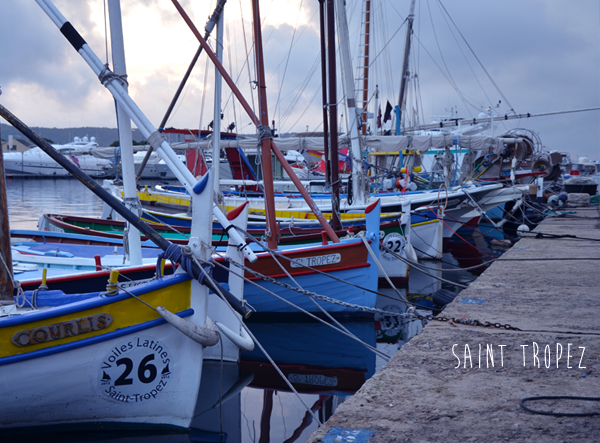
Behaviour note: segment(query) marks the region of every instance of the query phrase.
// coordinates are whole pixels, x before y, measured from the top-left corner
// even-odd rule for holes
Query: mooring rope
[[[353,334],[349,333],[339,329],[310,312],[264,287],[246,277],[242,274],[239,274],[216,260],[214,264],[238,277],[280,300],[281,301],[296,309],[300,312],[321,323],[339,332],[360,343],[377,354],[388,359],[391,357],[361,340]],[[388,315],[408,317],[412,318],[413,314],[402,314],[395,312],[376,310],[380,313]],[[241,264],[241,266],[227,257],[222,257],[227,261],[246,271],[252,271]]]

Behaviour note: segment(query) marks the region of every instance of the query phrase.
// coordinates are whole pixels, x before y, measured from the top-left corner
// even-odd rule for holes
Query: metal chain
[[[459,318],[441,317],[431,315],[423,316],[415,312],[414,314],[418,319],[422,320],[446,322],[452,322],[470,326],[477,326],[489,328],[490,327],[509,330],[521,331],[521,329],[510,325],[511,324],[491,323],[487,321],[483,322],[476,319]]]
[[[326,296],[314,293],[301,288],[294,287],[286,283],[281,282],[274,278],[262,274],[234,261],[228,257],[222,257],[227,261],[237,267],[252,274],[256,277],[262,278],[264,280],[289,290],[291,290],[315,299],[326,302],[339,305],[356,310],[373,313],[378,313],[386,315],[403,316],[412,316],[412,314],[401,314],[397,312],[385,311],[380,309],[367,307],[368,306],[359,305],[346,302]]]

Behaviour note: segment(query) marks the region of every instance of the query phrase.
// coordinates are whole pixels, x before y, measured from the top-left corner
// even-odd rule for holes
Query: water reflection
[[[241,372],[254,374],[248,390],[243,391],[243,415],[245,423],[242,441],[278,442],[283,441],[306,441],[312,432],[317,428],[317,424],[306,410],[305,405],[319,415],[321,421],[325,420],[345,398],[355,393],[375,371],[375,354],[357,340],[373,348],[376,346],[376,334],[374,322],[360,322],[344,321],[335,327],[341,328],[354,339],[316,321],[284,321],[280,318],[249,324],[251,331],[276,363],[285,380],[258,346],[253,352],[242,352]],[[285,381],[291,383],[300,396],[296,396]]]
[[[6,179],[7,199],[10,229],[37,229],[38,218],[45,213],[55,213],[76,214],[86,216],[99,216],[102,211],[102,201],[87,188],[77,180],[65,178],[61,179]]]

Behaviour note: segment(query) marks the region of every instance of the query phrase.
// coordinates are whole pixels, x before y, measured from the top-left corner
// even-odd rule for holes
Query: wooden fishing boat
[[[529,185],[505,185],[501,183],[487,183],[483,182],[446,191],[382,192],[368,196],[369,203],[380,198],[382,207],[382,224],[387,222],[386,216],[402,212],[402,204],[410,204],[412,237],[411,242],[418,258],[438,259],[442,257],[442,240],[449,238],[464,225],[476,223],[489,211],[508,202],[519,200],[529,189]],[[146,213],[149,220],[160,221],[176,226],[186,224],[185,212],[189,207],[189,197],[180,187],[159,187],[159,191],[146,188],[138,193],[140,200],[150,206],[146,206]],[[280,194],[275,196],[275,214],[284,236],[288,227],[307,227],[314,223],[314,217],[307,206],[296,195]],[[250,202],[250,224],[265,218],[265,207],[264,198],[260,196],[231,196],[225,198],[226,206]],[[352,219],[364,211],[364,207],[345,205],[342,195],[341,218],[343,227],[354,224]],[[331,194],[311,195],[325,219],[332,219]],[[159,207],[170,208],[171,211],[178,210],[179,214],[172,216],[154,211]],[[444,210],[441,218],[440,209]],[[393,230],[388,230],[386,236]]]
[[[104,219],[93,217],[52,214],[43,214],[40,218],[38,231],[32,230],[28,231],[22,230],[12,231],[13,237],[27,238],[50,243],[75,243],[90,244],[95,241],[110,245],[122,245],[126,223],[122,221]],[[141,216],[145,221],[156,220],[151,225],[160,234],[174,243],[186,243],[190,235],[191,218],[186,216],[173,216],[168,213],[153,213]],[[315,222],[298,226],[294,223],[281,227],[280,245],[321,242],[323,229]],[[382,219],[380,230],[387,234],[391,231],[405,233],[401,221],[401,214],[396,214]],[[348,235],[348,232],[358,233],[367,229],[363,213],[363,218],[356,218],[356,222],[344,224],[344,230],[335,231],[338,236]],[[227,233],[219,223],[213,223],[213,246],[222,246],[227,244]],[[246,231],[251,235],[259,239],[263,237],[265,232],[265,225],[255,222],[250,222]],[[436,223],[433,212],[423,207],[423,211],[413,218],[420,223]],[[141,237],[145,245],[149,245],[147,237]],[[164,223],[157,223],[157,214]]]
[[[374,307],[378,282],[378,270],[373,258],[369,253],[361,237],[345,238],[338,243],[323,242],[323,236],[320,243],[281,245],[278,251],[279,257],[265,251],[258,245],[250,243],[249,248],[255,251],[257,259],[254,263],[244,263],[248,270],[243,274],[252,282],[244,285],[245,300],[259,312],[295,312],[297,308],[265,292],[263,288],[276,293],[282,298],[305,310],[316,312],[321,311],[305,293],[329,296],[334,302],[318,302],[325,310],[335,312],[355,312],[343,303]],[[76,265],[81,271],[96,269],[100,271],[112,264],[104,258],[112,259],[114,266],[123,266],[123,255],[110,256],[112,246],[79,245],[25,242],[12,246],[23,253],[16,258],[24,263],[37,264],[41,267],[56,268],[67,268],[74,274]],[[378,204],[374,204],[367,214],[366,236],[374,246],[379,237]],[[155,263],[136,267],[140,273],[146,271],[137,278],[151,278],[156,270],[156,259],[161,250],[157,248],[141,248],[147,260]],[[74,275],[70,278],[73,290],[81,290],[82,286],[90,287],[90,275],[80,277]],[[217,266],[213,271],[216,280],[225,284],[228,280],[228,273]],[[217,249],[217,254],[212,257],[216,263],[226,263],[221,256],[223,249]],[[295,281],[305,292],[297,292],[288,287],[282,289],[282,285],[296,286]],[[347,286],[339,292],[340,280],[347,281]],[[102,224],[110,221],[98,220]],[[38,284],[38,276],[33,284]],[[266,281],[265,278],[278,281]],[[119,254],[123,249],[116,249]]]
[[[188,427],[193,417],[196,398],[190,391],[199,387],[204,347],[218,343],[217,331],[205,327],[208,290],[193,282],[187,272],[160,276],[149,281],[131,281],[127,289],[119,286],[114,274],[106,284],[106,275],[93,287],[88,279],[81,287],[69,289],[69,279],[54,280],[49,287],[45,278],[35,287],[15,286],[12,277],[5,274],[11,269],[3,265],[0,290],[0,373],[5,382],[0,390],[0,428],[18,428],[66,424],[86,426],[91,422],[102,423],[108,426]],[[2,115],[73,173],[92,182],[89,178],[72,166],[46,142],[33,133],[2,106]],[[11,265],[10,250],[3,241],[0,251],[3,264]],[[186,328],[196,331],[195,340],[182,332]],[[8,239],[8,223],[3,223],[3,239]],[[6,201],[3,197],[1,214],[6,214]],[[198,337],[198,332],[206,334],[203,340]],[[0,177],[5,177],[0,166]]]
[[[3,221],[0,233],[0,334],[3,338],[0,347],[0,373],[3,381],[0,391],[0,428],[47,427],[59,425],[72,425],[84,429],[88,427],[117,427],[188,428],[193,418],[201,375],[205,348],[219,342],[218,326],[226,336],[235,333],[212,323],[207,317],[209,287],[221,294],[240,315],[249,315],[238,299],[210,278],[196,281],[203,272],[195,262],[189,262],[172,275],[157,272],[150,281],[130,280],[123,286],[113,271],[108,283],[101,271],[87,279],[81,277],[75,286],[73,277],[42,278],[36,287],[15,284],[11,271],[12,264],[9,242],[3,166],[0,162],[0,215]],[[154,231],[50,145],[0,105],[0,114],[66,170],[81,181],[138,229],[145,233],[178,264],[183,258],[175,258],[169,248],[176,248]],[[69,27],[83,47],[88,46],[50,1],[43,1],[43,9],[61,26]],[[193,218],[198,241],[210,242],[210,220],[199,213]],[[210,206],[212,193],[206,193],[195,200]],[[207,259],[207,250],[191,251],[197,259]],[[253,254],[238,240],[239,249],[252,258]],[[141,270],[130,268],[130,276]],[[17,274],[21,279],[31,270]]]
[[[121,291],[113,294],[105,288],[104,292],[65,295],[60,289],[28,291],[17,297],[17,305],[1,307],[0,330],[3,344],[0,348],[0,373],[5,382],[0,392],[1,403],[0,427],[42,426],[50,424],[90,422],[131,423],[188,427],[191,420],[196,400],[190,387],[199,386],[203,356],[203,347],[187,337],[165,321],[156,311],[144,306],[129,294]],[[203,323],[200,300],[192,300],[190,293],[190,278],[185,274],[178,274],[130,288],[130,292],[152,306],[163,306],[171,312],[192,322]]]
[[[125,222],[87,217],[63,216],[44,214],[40,219],[40,227],[53,235],[47,239],[43,234],[34,232],[20,235],[36,239],[43,238],[46,243],[35,247],[41,256],[46,250],[50,256],[58,250],[62,252],[87,259],[87,265],[91,270],[95,265],[94,256],[108,257],[108,261],[102,258],[102,264],[120,261],[120,256],[110,257],[111,250],[109,246],[92,248],[67,246],[60,248],[52,244],[55,238],[67,241],[69,235],[88,235],[81,239],[99,238],[114,239],[122,242]],[[308,227],[292,227],[282,228],[280,232],[289,234],[281,237],[279,249],[287,254],[300,254],[299,245],[314,250],[316,241],[319,248],[323,241],[323,230],[314,226]],[[396,254],[402,254],[408,243],[409,232],[405,231],[406,223],[399,217],[390,221],[385,221],[379,224],[379,239]],[[405,284],[408,277],[408,269],[405,263],[400,261],[388,252],[382,252],[381,262],[388,279],[379,271],[379,283],[387,286],[389,278],[394,284]],[[176,226],[177,233],[168,226],[174,226],[168,223],[167,225],[152,224],[157,231],[174,243],[188,243],[190,228],[185,226]],[[347,226],[345,231],[338,231],[338,236],[352,237],[368,229],[364,219],[361,223]],[[227,231],[218,225],[213,231],[213,246],[221,246],[227,243]],[[264,234],[265,228],[248,227],[247,232],[260,239]],[[32,263],[42,263],[51,259],[43,257],[25,257],[22,261]],[[428,212],[424,212],[422,225],[424,229],[438,221],[427,219]],[[23,252],[32,248],[31,243],[25,243],[13,246]],[[266,274],[272,276],[281,274],[281,269],[273,262],[273,269]],[[154,253],[144,248],[143,256],[150,257]],[[251,287],[245,296],[253,299]],[[265,259],[262,254],[257,255],[261,261]],[[253,247],[256,253],[260,252],[260,248]],[[299,269],[293,269],[292,274],[298,273]],[[59,237],[59,233],[64,233],[67,237]],[[122,253],[123,249],[116,249],[115,252]],[[248,264],[250,268],[254,269],[255,264]],[[189,218],[180,220],[189,222]],[[373,230],[377,229],[374,221]],[[356,276],[360,282],[361,276]],[[434,238],[433,234],[427,238]],[[336,246],[331,244],[329,248]]]
[[[419,258],[438,259],[442,258],[442,247],[443,221],[439,217],[438,202],[433,205],[426,205],[428,200],[423,200],[421,205],[405,198],[400,205],[411,206],[410,227],[407,220],[402,221],[402,212],[386,212],[381,214],[381,241],[392,242],[391,246],[399,252],[400,237],[404,237],[406,243],[413,247],[415,256]],[[159,223],[174,227],[181,232],[190,225],[190,217],[186,214],[189,207],[189,198],[180,186],[159,186],[157,191],[146,188],[138,193],[140,200],[150,205],[145,207],[143,218],[150,223]],[[322,227],[312,212],[308,212],[306,207],[287,210],[276,209],[276,221],[279,227],[280,244],[297,244],[317,240],[323,231]],[[247,201],[250,205],[249,225],[248,230],[250,234],[258,238],[262,237],[266,229],[266,219],[264,205],[264,200],[261,196],[256,202],[252,199],[239,199],[242,204]],[[341,213],[342,229],[334,232],[339,236],[349,235],[348,232],[356,233],[364,230],[364,207],[362,211]],[[58,231],[66,229],[53,221],[40,219],[40,229]],[[402,266],[397,260],[390,268],[394,278],[403,273],[396,265]],[[464,203],[467,197],[464,193],[447,200],[454,206],[457,200]],[[121,191],[105,181],[105,187],[117,196],[121,195]],[[454,217],[446,221],[458,229],[461,222],[465,223],[464,216],[456,222]],[[331,208],[324,208],[320,215],[330,221],[332,217]],[[222,238],[223,231],[215,224],[214,239]],[[409,229],[413,232],[410,243],[408,243]],[[288,195],[283,198],[290,199],[295,198]],[[325,195],[324,199],[330,199],[331,195]],[[229,211],[233,206],[225,206]],[[157,212],[157,208],[165,210]],[[68,230],[64,232],[76,232]],[[252,210],[253,201],[255,205]]]

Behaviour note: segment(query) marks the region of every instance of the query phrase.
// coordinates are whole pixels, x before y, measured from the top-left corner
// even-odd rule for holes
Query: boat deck
[[[534,414],[523,409],[519,404],[523,398],[542,396],[565,396],[598,397],[600,385],[600,295],[600,208],[577,208],[575,218],[554,218],[545,220],[534,231],[558,236],[569,235],[574,237],[536,238],[531,234],[517,243],[456,298],[439,316],[473,319],[517,327],[520,331],[491,327],[468,326],[452,322],[431,321],[423,331],[402,347],[385,367],[365,384],[356,395],[341,404],[333,416],[311,436],[309,442],[352,441],[358,442],[485,441],[597,441],[600,430],[600,416],[557,416]],[[527,401],[530,409],[558,412],[600,412],[600,401]],[[493,347],[494,367],[486,353],[487,346]],[[471,356],[465,355],[466,344]],[[537,347],[537,360],[533,357]]]

